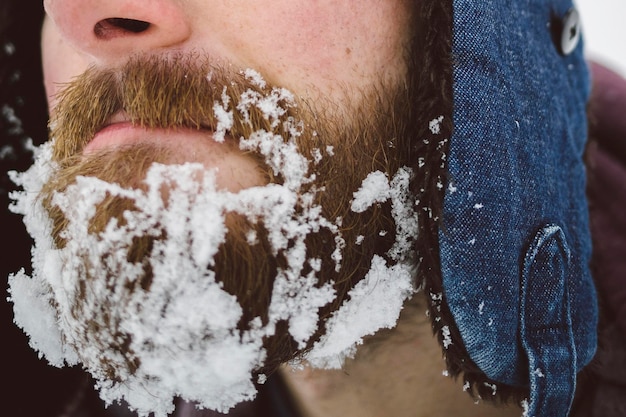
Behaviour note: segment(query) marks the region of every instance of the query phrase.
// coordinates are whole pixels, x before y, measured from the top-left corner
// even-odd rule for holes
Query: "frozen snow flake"
[[[485,303],[483,300],[479,305],[478,310],[479,311],[479,315],[482,315],[484,311]]]
[[[226,133],[233,127],[234,119],[233,111],[229,110],[230,98],[226,92],[226,86],[222,93],[222,102],[214,101],[213,109],[217,122],[213,138],[216,141],[221,143],[224,142]]]
[[[473,207],[478,210],[483,208],[485,206],[481,203],[476,203]]]
[[[285,143],[283,137],[266,131],[261,130],[253,133],[247,138],[241,138],[239,147],[243,150],[257,151],[264,157],[266,162],[276,175],[282,175],[285,179],[285,185],[290,189],[295,190],[299,190],[302,185],[310,182],[310,178],[307,177],[308,167],[308,161],[306,157],[299,153],[297,145],[293,142],[289,142]]]
[[[335,262],[335,272],[339,272],[341,268],[341,262],[343,258],[343,250],[345,247],[345,240],[340,236],[335,236],[335,241],[336,247],[331,255],[331,259]]]
[[[353,212],[361,213],[365,211],[374,204],[387,201],[390,197],[391,193],[391,188],[387,175],[380,171],[376,171],[369,174],[363,182],[360,189],[354,193],[351,208]]]
[[[1,113],[3,118],[7,123],[9,127],[6,132],[11,135],[18,135],[23,133],[23,129],[21,120],[17,117],[13,108],[5,104],[1,107]]]
[[[89,235],[88,229],[89,221],[96,213],[96,205],[103,201],[109,191],[117,191],[115,187],[110,186],[109,184],[95,178],[87,177],[78,177],[75,184],[68,187],[64,193],[56,193],[52,199],[52,203],[60,208],[70,220],[64,235],[75,236],[85,236]]]
[[[11,72],[8,78],[8,83],[9,85],[15,83],[20,80],[22,76],[22,72],[19,70],[15,70]]]
[[[337,369],[341,367],[345,359],[351,357],[356,353],[356,349],[363,341],[363,337],[370,335],[383,328],[394,328],[405,300],[412,296],[415,292],[412,282],[413,272],[411,266],[400,264],[389,267],[383,257],[375,256],[372,260],[370,271],[349,293],[349,301],[345,301],[326,323],[327,332],[304,358],[314,367]],[[372,306],[377,306],[376,311],[372,311]]]
[[[315,164],[319,164],[319,162],[323,159],[321,151],[317,148],[316,148],[311,151],[311,155]]]
[[[385,202],[391,199],[392,215],[396,224],[396,241],[387,254],[394,260],[403,260],[411,250],[411,245],[417,235],[417,214],[412,203],[412,193],[408,190],[412,172],[409,168],[402,167],[394,176],[390,182],[386,174],[379,171],[370,173],[363,181],[359,190],[354,193],[351,208],[355,213],[362,213],[375,204]],[[384,233],[388,232],[380,230],[379,234]]]
[[[273,88],[268,92],[260,92],[249,89],[241,94],[237,108],[243,118],[244,121],[250,123],[249,115],[251,107],[255,107],[260,110],[265,120],[269,121],[272,129],[276,128],[281,121],[282,117],[286,112],[287,108],[295,107],[295,100],[293,95],[290,91],[283,88]],[[265,83],[259,76],[251,78],[261,89],[265,89]],[[250,73],[258,74],[250,69]]]
[[[300,195],[284,186],[274,184],[267,186],[243,190],[238,193],[234,204],[228,204],[227,209],[247,217],[255,222],[261,219],[268,230],[268,238],[274,252],[278,253],[284,250],[291,244],[292,248],[287,255],[289,266],[294,275],[299,275],[305,261],[305,239],[311,233],[317,233],[323,228],[328,229],[335,237],[336,246],[334,256],[340,260],[342,250],[345,244],[339,233],[339,227],[322,216],[321,209],[305,196]],[[303,210],[297,213],[295,208],[299,202]]]
[[[244,122],[250,123],[250,109],[254,107],[260,110],[265,120],[269,121],[272,129],[277,128],[282,121],[282,117],[290,107],[295,107],[294,97],[288,90],[284,89],[274,88],[268,93],[263,93],[249,89],[242,93],[236,108],[239,112]]]
[[[261,88],[265,88],[266,87],[266,83],[260,73],[255,70],[248,68],[243,71],[243,76],[244,74],[245,78],[251,81],[257,86]]]
[[[453,343],[451,338],[451,334],[448,326],[446,325],[441,328],[441,334],[443,346],[446,350]]]
[[[164,417],[174,410],[173,400],[178,393],[185,400],[198,402],[199,406],[225,413],[236,404],[253,398],[256,392],[249,370],[252,363],[259,361],[258,347],[242,345],[237,337],[228,337],[206,347],[205,351],[190,355],[172,351],[168,359],[148,356],[143,359],[142,366],[122,383],[100,380],[98,386],[101,396],[108,404],[124,399],[141,416],[147,417],[151,412],[157,417]],[[172,381],[179,381],[180,386],[172,385]],[[176,357],[176,361],[172,361],[170,357]],[[182,393],[178,391],[182,386]]]
[[[392,202],[392,213],[396,226],[396,240],[392,248],[388,251],[388,255],[395,261],[405,261],[411,252],[414,240],[417,238],[418,224],[418,217],[412,202],[413,196],[409,189],[412,172],[409,168],[405,167],[398,170],[390,184],[389,194]]]
[[[0,159],[4,159],[14,157],[15,155],[15,151],[13,147],[8,145],[5,145],[0,148]]]
[[[133,335],[131,348],[141,365],[132,376],[123,365],[127,359],[114,351],[103,351],[96,346],[79,342],[82,364],[93,375],[105,403],[112,403],[123,399],[141,415],[164,416],[171,411],[173,397],[180,396],[208,408],[225,411],[240,402],[254,397],[256,390],[251,379],[253,370],[261,367],[265,357],[259,332],[269,334],[270,330],[257,327],[242,335],[236,328],[242,311],[235,297],[223,291],[212,272],[206,268],[224,237],[224,211],[228,204],[235,205],[239,196],[215,190],[215,174],[194,163],[177,166],[153,165],[146,178],[147,191],[130,190],[92,178],[78,177],[76,183],[54,196],[53,202],[68,215],[67,233],[73,236],[62,250],[54,249],[47,214],[35,196],[55,168],[50,162],[50,145],[45,145],[39,152],[34,165],[26,173],[10,175],[25,191],[13,194],[12,211],[24,214],[25,222],[36,243],[33,249],[33,277],[21,273],[10,278],[11,294],[16,313],[16,322],[30,337],[30,344],[53,365],[78,364],[78,355],[65,341],[73,343],[80,340],[84,321],[101,322],[103,309],[119,323],[119,328]],[[141,266],[127,261],[125,254],[134,237],[167,233],[168,240],[156,242],[149,260],[153,274],[150,291],[128,292],[128,286],[141,276]],[[92,234],[85,225],[95,212],[94,208],[107,194],[131,199],[138,210],[125,212],[123,224],[112,219],[100,234]],[[75,259],[87,259],[93,279],[81,305],[81,320],[72,313],[74,298],[86,267]],[[100,364],[103,357],[118,368],[120,383],[109,381]],[[169,188],[169,199],[164,202],[162,188]],[[107,270],[117,280],[98,273]],[[56,303],[56,309],[52,309],[51,296]]]
[[[239,101],[236,107],[242,120],[243,121],[251,125],[250,116],[250,111],[251,107],[255,105],[261,95],[261,94],[250,89],[243,92],[240,96]]]
[[[318,288],[318,280],[313,272],[305,277],[296,276],[284,271],[280,271],[274,282],[272,294],[272,300],[269,310],[269,320],[274,323],[285,319],[289,324],[289,332],[301,348],[305,347],[308,340],[316,330],[319,318],[318,313],[319,309],[333,300],[335,296],[335,291],[330,282]]]
[[[485,382],[484,381],[484,386],[485,386],[491,389],[492,391],[492,396],[495,396],[497,392],[497,386],[496,384],[492,384]]]
[[[430,293],[430,297],[433,302],[436,303],[440,303],[443,299],[443,294],[441,293]]]
[[[465,381],[463,386],[462,389],[465,392],[469,391],[470,387],[470,385],[469,381]]]
[[[246,234],[246,240],[249,245],[255,245],[259,243],[257,233],[255,230],[249,230]]]
[[[11,42],[6,42],[3,44],[3,48],[7,56],[11,56],[15,53],[16,49],[15,45]]]
[[[30,278],[22,271],[9,277],[9,296],[8,301],[14,303],[14,321],[29,337],[29,346],[39,353],[40,359],[44,354],[49,363],[57,367],[76,364],[78,360],[75,353],[71,347],[63,343],[62,336],[55,319],[56,313],[50,301],[52,290],[37,277]]]
[[[301,136],[304,129],[305,128],[303,120],[298,120],[291,116],[288,116],[283,122],[283,130],[288,136],[289,140],[293,140]],[[318,148],[313,151],[321,152]]]
[[[314,271],[318,272],[321,270],[322,264],[322,260],[318,258],[312,258],[308,260],[308,262],[310,266]]]
[[[534,375],[540,378],[544,378],[545,376],[541,368],[536,368],[533,372]]]
[[[434,135],[440,134],[441,128],[440,124],[443,122],[444,116],[442,115],[434,119],[429,122],[429,128],[432,134],[436,134]]]
[[[274,89],[270,94],[259,99],[256,105],[262,112],[266,119],[271,122],[272,128],[275,128],[281,122],[281,117],[286,113],[286,109],[279,104],[280,102],[285,100],[289,101],[293,99],[290,92],[288,90],[280,89]]]

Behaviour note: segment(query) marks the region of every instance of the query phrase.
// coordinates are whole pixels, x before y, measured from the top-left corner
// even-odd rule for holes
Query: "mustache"
[[[235,138],[247,137],[254,131],[261,130],[280,133],[281,127],[279,121],[290,117],[296,120],[301,119],[294,97],[287,90],[267,84],[258,73],[250,70],[239,71],[212,63],[209,58],[189,55],[133,57],[121,67],[104,69],[91,67],[64,87],[59,94],[57,104],[51,113],[49,124],[49,136],[54,139],[53,158],[57,161],[80,154],[96,133],[111,123],[113,116],[123,113],[125,118],[135,125],[147,128],[187,128],[214,131],[226,129]],[[273,105],[274,113],[264,110],[264,104]],[[238,117],[231,117],[234,111],[238,112]]]

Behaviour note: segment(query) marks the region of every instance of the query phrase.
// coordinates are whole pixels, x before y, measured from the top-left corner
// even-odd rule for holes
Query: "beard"
[[[64,89],[51,120],[51,144],[39,159],[41,165],[52,165],[36,198],[48,219],[38,244],[46,265],[35,269],[59,327],[66,363],[79,362],[95,377],[103,399],[109,402],[125,399],[141,413],[155,411],[153,394],[167,398],[178,395],[220,412],[254,396],[254,386],[284,362],[302,358],[327,366],[333,359],[350,356],[365,335],[394,324],[404,300],[415,292],[413,247],[418,228],[410,165],[416,136],[424,127],[418,125],[410,83],[380,83],[354,100],[337,103],[326,100],[306,101],[267,83],[253,71],[233,72],[190,56],[165,59],[138,58],[113,71],[88,71]],[[219,141],[227,159],[232,153],[254,165],[254,184],[233,190],[219,185],[229,172],[215,169],[202,150],[187,152],[177,144],[147,141],[91,151],[86,148],[96,133],[121,111],[136,125],[148,129],[191,129],[208,132],[206,141]],[[376,288],[390,294],[379,309],[391,311],[369,319],[372,325],[337,343],[351,310],[359,309]],[[150,392],[143,397],[137,393],[138,387]],[[11,294],[18,305],[17,287]]]

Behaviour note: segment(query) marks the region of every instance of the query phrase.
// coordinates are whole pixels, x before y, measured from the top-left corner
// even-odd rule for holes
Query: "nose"
[[[44,0],[44,6],[48,15],[52,20],[63,38],[77,49],[90,56],[97,62],[115,63],[132,54],[150,52],[181,46],[191,35],[191,24],[179,1],[173,0]]]

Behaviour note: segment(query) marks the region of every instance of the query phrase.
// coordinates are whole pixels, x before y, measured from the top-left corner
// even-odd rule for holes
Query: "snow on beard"
[[[390,117],[403,93],[372,93],[348,111],[353,117],[336,120],[293,97],[288,91],[268,85],[255,71],[230,72],[189,58],[134,60],[118,71],[89,71],[66,88],[51,122],[51,141],[38,150],[36,162],[26,173],[14,174],[14,179],[25,191],[13,194],[13,210],[22,214],[34,241],[32,278],[22,271],[9,278],[17,324],[30,336],[30,344],[56,366],[80,363],[94,376],[102,398],[108,403],[124,400],[141,415],[163,416],[173,411],[173,399],[176,395],[222,413],[257,394],[255,386],[284,362],[301,358],[321,367],[340,367],[341,359],[352,355],[364,336],[394,325],[404,300],[413,293],[411,244],[418,227],[409,188],[411,173],[403,164],[402,115]],[[217,187],[219,172],[170,147],[146,144],[83,154],[83,148],[108,119],[122,109],[139,126],[154,128],[188,127],[213,131],[212,140],[233,144],[256,162],[266,183],[234,192]]]

